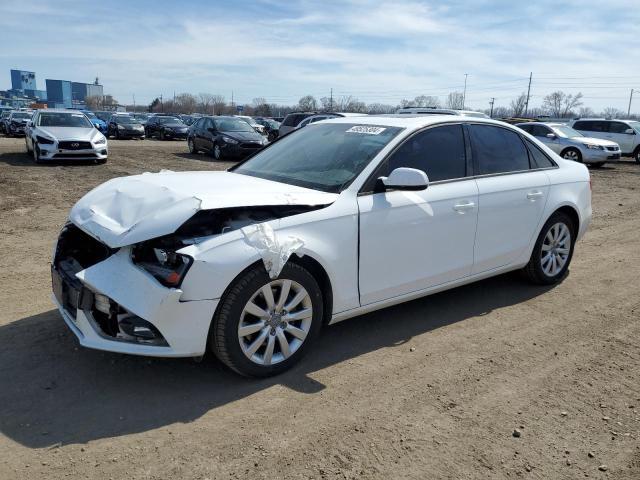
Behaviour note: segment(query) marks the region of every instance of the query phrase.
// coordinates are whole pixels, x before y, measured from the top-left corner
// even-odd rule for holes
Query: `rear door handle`
[[[539,198],[543,196],[543,192],[539,191],[532,191],[527,194],[527,198],[530,200],[534,201],[538,198]]]
[[[475,203],[473,202],[467,201],[469,202],[458,203],[453,206],[454,210],[460,213],[464,213],[469,210],[471,210],[475,208]]]

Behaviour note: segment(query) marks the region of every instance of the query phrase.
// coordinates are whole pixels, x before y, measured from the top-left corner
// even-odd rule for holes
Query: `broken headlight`
[[[151,274],[155,278],[163,285],[170,288],[175,288],[179,287],[193,261],[189,256],[177,253],[174,249],[166,247],[161,244],[153,244],[148,242],[144,242],[135,246],[132,251],[132,260],[134,264]]]

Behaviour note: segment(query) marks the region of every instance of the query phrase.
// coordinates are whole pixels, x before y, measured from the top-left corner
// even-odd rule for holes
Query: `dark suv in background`
[[[203,117],[199,119],[190,127],[187,139],[190,153],[197,153],[202,150],[208,152],[217,160],[224,158],[242,159],[260,150],[268,141],[264,136],[254,130],[246,121],[231,116],[217,116],[213,117]]]
[[[134,117],[130,115],[120,114],[122,115],[114,114],[109,119],[107,130],[107,136],[115,136],[116,139],[134,138],[145,139],[145,133],[144,126]]]
[[[319,112],[292,112],[287,115],[284,119],[279,128],[279,137],[285,135],[295,129],[295,128],[301,121],[310,116],[317,114]]]

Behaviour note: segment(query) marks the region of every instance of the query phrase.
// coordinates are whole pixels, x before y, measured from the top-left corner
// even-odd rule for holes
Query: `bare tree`
[[[257,116],[270,116],[272,115],[270,106],[267,102],[265,98],[261,97],[253,99],[252,103],[253,107],[253,114]]]
[[[174,110],[178,113],[183,113],[187,114],[194,113],[196,110],[198,102],[196,97],[189,93],[181,93],[175,96],[174,106]]]
[[[198,106],[201,113],[206,114],[210,114],[214,112],[212,112],[214,95],[207,93],[199,93],[198,96],[199,104]]]
[[[217,115],[226,113],[226,101],[224,96],[217,94],[219,95],[213,95],[211,103],[212,107],[212,114]]]
[[[464,109],[464,96],[462,92],[451,92],[448,96],[446,102],[446,108],[455,109]]]
[[[396,112],[397,107],[392,105],[377,103],[374,103],[367,105],[367,114],[391,114]]]
[[[618,118],[626,116],[626,113],[614,107],[608,107],[603,110],[602,115],[606,118]]]
[[[365,113],[367,109],[365,103],[360,101],[355,97],[349,95],[340,97],[336,102],[336,107],[337,111],[344,112]]]
[[[582,106],[582,92],[575,95],[571,94],[567,94],[561,91],[556,91],[544,97],[543,102],[543,108],[548,111],[551,116],[561,118],[571,116],[573,109]]]
[[[323,111],[329,111],[333,110],[335,103],[331,97],[321,97],[320,100],[320,104]]]
[[[87,96],[85,99],[85,103],[86,107],[90,110],[98,110],[101,108],[102,102],[102,97],[100,96]]]
[[[578,116],[582,118],[589,117],[593,117],[596,115],[594,111],[589,107],[580,107],[578,114]]]
[[[413,102],[413,106],[418,107],[423,107],[440,108],[440,102],[438,97],[432,96],[422,95],[415,97]]]
[[[308,95],[301,98],[300,99],[298,103],[298,107],[300,110],[307,111],[313,111],[317,110],[317,102],[315,98],[311,95]]]
[[[512,112],[512,116],[516,117],[520,117],[524,112],[527,100],[527,96],[525,93],[521,93],[518,97],[511,101],[510,105]]]

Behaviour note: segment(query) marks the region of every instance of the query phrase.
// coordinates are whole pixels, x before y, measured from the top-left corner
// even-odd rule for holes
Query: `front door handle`
[[[471,210],[475,208],[475,203],[473,202],[467,201],[469,202],[464,202],[455,204],[453,207],[454,210],[462,214],[469,210]]]
[[[543,192],[541,191],[532,191],[527,194],[527,199],[534,201],[539,198],[543,196]]]

